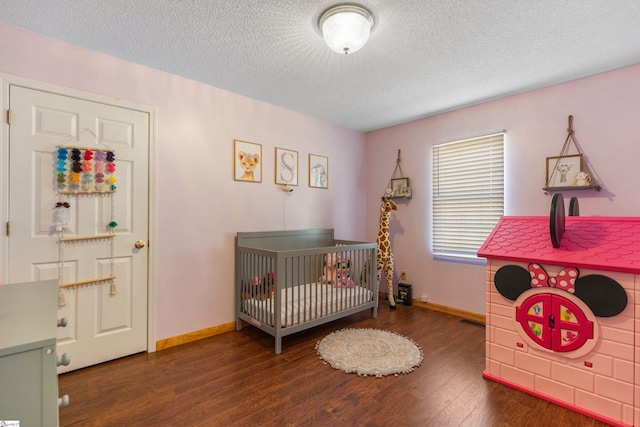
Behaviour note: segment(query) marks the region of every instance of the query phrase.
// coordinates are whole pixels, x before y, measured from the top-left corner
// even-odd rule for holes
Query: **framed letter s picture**
[[[298,186],[298,151],[290,150],[276,147],[275,150],[275,184]]]

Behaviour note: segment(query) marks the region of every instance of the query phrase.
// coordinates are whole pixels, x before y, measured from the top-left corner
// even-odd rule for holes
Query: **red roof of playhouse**
[[[640,273],[640,217],[591,217],[569,216],[565,218],[565,230],[558,248],[554,248],[550,236],[550,217],[502,217],[479,251],[477,256],[487,258],[565,266],[570,266],[620,272]]]

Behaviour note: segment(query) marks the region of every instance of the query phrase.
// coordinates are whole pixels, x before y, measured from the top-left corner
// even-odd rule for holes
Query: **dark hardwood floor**
[[[381,302],[378,319],[372,319],[369,311],[284,338],[282,355],[273,355],[273,338],[251,326],[232,332],[150,354],[140,354],[59,376],[60,394],[69,394],[71,405],[60,410],[60,426],[359,426],[585,426],[597,427],[605,424],[497,383],[483,379],[485,340],[484,327],[450,315],[415,306],[400,306],[394,312]],[[410,374],[377,378],[344,373],[324,364],[316,355],[315,344],[332,330],[362,327],[390,330],[411,338],[424,350],[423,364]]]

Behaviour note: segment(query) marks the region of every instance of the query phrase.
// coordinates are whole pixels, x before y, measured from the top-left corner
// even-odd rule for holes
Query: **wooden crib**
[[[304,230],[257,232],[238,232],[236,238],[236,272],[235,276],[236,296],[236,329],[241,330],[244,320],[275,337],[275,353],[280,355],[282,348],[282,337],[368,309],[372,310],[373,318],[377,317],[378,293],[378,284],[376,280],[376,264],[377,248],[376,243],[334,240],[334,229],[308,229]]]

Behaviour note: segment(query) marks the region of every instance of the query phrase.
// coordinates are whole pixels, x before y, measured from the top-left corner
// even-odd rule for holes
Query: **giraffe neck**
[[[382,212],[381,214],[380,223],[380,227],[378,237],[378,241],[385,240],[387,239],[389,228],[390,213],[388,212]]]
[[[383,230],[388,231],[390,219],[390,212],[384,212],[381,214],[380,223],[380,230]]]

